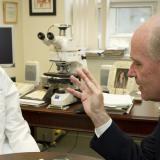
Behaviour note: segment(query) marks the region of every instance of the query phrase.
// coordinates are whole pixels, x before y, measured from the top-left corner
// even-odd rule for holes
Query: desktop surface
[[[30,152],[26,153],[16,153],[12,154],[0,155],[0,160],[83,160],[81,159],[86,160],[98,160],[98,158],[90,157],[91,156],[86,156],[75,154],[62,153],[50,152]]]
[[[31,127],[37,127],[56,128],[60,128],[66,130],[79,131],[90,132],[94,132],[94,127],[89,117],[85,114],[78,114],[74,111],[78,108],[81,107],[81,103],[77,103],[72,105],[69,109],[65,110],[55,109],[49,108],[48,110],[46,106],[37,107],[27,106],[21,106],[22,108],[22,112],[24,117],[28,122]],[[154,128],[158,122],[159,118],[159,110],[157,106],[150,102],[146,102],[138,103],[140,102],[136,103],[135,103],[130,113],[125,115],[111,114],[110,115],[112,118],[117,124],[121,129],[129,134],[139,136],[144,136],[150,133]]]

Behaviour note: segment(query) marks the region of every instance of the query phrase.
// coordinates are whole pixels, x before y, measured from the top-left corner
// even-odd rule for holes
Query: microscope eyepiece
[[[40,40],[44,40],[45,38],[45,34],[41,32],[40,31],[37,35]]]
[[[53,40],[54,38],[54,34],[50,32],[47,33],[47,37],[49,40]]]

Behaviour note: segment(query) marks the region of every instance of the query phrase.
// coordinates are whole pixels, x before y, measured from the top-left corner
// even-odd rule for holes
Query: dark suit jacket
[[[111,125],[103,134],[100,138],[97,138],[95,134],[94,137],[93,137],[90,144],[93,149],[106,159],[109,160],[160,160],[160,121],[154,131],[150,135],[143,139],[140,146],[135,143],[132,139],[131,137],[130,137],[126,134],[125,134],[113,121]],[[137,128],[138,130],[138,125]]]

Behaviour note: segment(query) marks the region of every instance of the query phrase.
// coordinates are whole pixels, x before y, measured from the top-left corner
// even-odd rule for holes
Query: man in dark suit
[[[71,75],[71,81],[75,84],[80,88],[81,92],[79,92],[73,89],[69,88],[67,90],[74,95],[80,98],[83,104],[85,112],[89,116],[93,123],[95,127],[95,134],[91,142],[91,147],[106,159],[109,160],[160,160],[160,122],[157,126],[153,132],[147,137],[143,139],[141,145],[139,146],[126,134],[119,128],[106,112],[104,108],[102,91],[100,86],[88,71],[84,69],[78,69],[77,73],[81,79],[81,82],[75,77]],[[131,54],[132,64],[130,67],[128,74],[129,77],[134,77],[141,93],[142,98],[145,100],[160,101],[160,14],[152,17],[146,22],[139,27],[135,32],[132,38],[131,43]]]

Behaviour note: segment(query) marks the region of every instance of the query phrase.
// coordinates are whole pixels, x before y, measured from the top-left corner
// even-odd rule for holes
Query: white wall
[[[23,81],[24,79],[24,62],[32,60],[39,61],[40,65],[40,73],[42,74],[45,72],[47,72],[51,64],[48,60],[49,52],[49,47],[45,46],[37,37],[37,33],[41,31],[43,32],[47,31],[47,28],[51,25],[57,23],[65,23],[65,18],[64,20],[65,15],[64,6],[64,0],[57,0],[57,12],[56,16],[30,16],[29,13],[29,1],[27,0],[9,0],[11,1],[18,2],[18,20],[17,24],[14,25],[15,31],[15,53],[16,66],[13,68],[5,69],[8,73],[10,76],[15,75],[17,79],[17,81]],[[89,59],[88,62],[88,66],[90,70],[94,73],[95,77],[99,80],[99,73],[100,65],[110,63],[110,62],[103,60],[103,62],[99,59]],[[3,22],[3,11],[2,4],[3,0],[0,0],[0,22]]]
[[[48,47],[41,42],[37,37],[37,33],[41,31],[46,33],[48,27],[56,23],[64,23],[64,4],[63,0],[57,0],[57,11],[56,16],[30,16],[29,13],[29,2],[25,0],[23,2],[23,11],[22,9],[23,20],[22,25],[23,23],[23,42],[24,46],[23,50],[24,54],[24,62],[31,60],[38,61],[39,61],[40,65],[40,73],[42,74],[45,72],[47,72],[51,64],[48,59],[49,53],[49,47]]]
[[[15,34],[14,38],[15,48],[15,58],[16,66],[12,68],[5,68],[5,69],[10,76],[15,76],[18,78],[16,79],[21,79],[22,77],[23,72],[22,68],[23,64],[23,57],[24,57],[23,53],[23,49],[22,34],[22,17],[21,13],[22,5],[21,0],[10,0],[10,2],[17,2],[18,4],[18,19],[17,23],[13,25],[14,27]],[[0,0],[0,21],[2,25],[3,23],[3,0]]]
[[[18,3],[18,19],[17,23],[13,25],[15,29],[15,58],[16,66],[12,68],[4,68],[10,76],[16,76],[17,81],[24,81],[24,63],[31,60],[34,61],[39,61],[40,65],[40,74],[42,74],[45,72],[47,72],[51,64],[48,59],[49,53],[49,48],[42,43],[37,37],[37,33],[41,31],[45,33],[50,25],[57,23],[64,23],[64,0],[57,0],[57,12],[56,16],[30,16],[29,13],[29,1],[27,0],[9,0]],[[3,22],[3,0],[0,0],[0,21]]]

